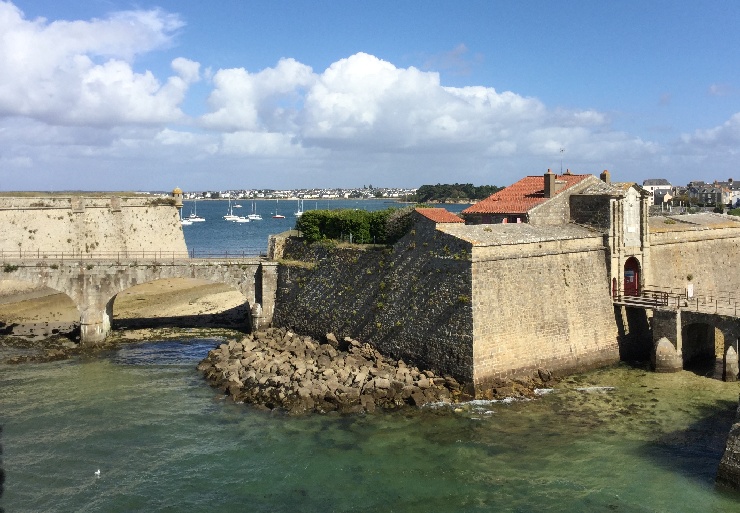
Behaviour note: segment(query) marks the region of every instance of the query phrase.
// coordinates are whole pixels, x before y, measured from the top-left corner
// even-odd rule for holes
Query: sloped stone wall
[[[308,247],[299,239],[288,239],[284,246],[284,260],[279,267],[276,307],[273,323],[319,339],[330,331],[340,337],[348,336],[372,344],[386,354],[438,372],[452,375],[461,381],[472,382],[472,333],[470,244],[435,230],[432,223],[421,223],[391,248],[371,249],[346,249],[316,244]],[[290,262],[291,258],[301,261]]]

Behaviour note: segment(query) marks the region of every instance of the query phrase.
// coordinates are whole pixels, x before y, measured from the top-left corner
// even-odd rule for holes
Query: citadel
[[[657,371],[673,372],[701,359],[721,362],[723,379],[734,382],[738,376],[737,346],[740,335],[737,300],[740,277],[732,263],[740,247],[740,217],[711,213],[649,216],[652,195],[638,184],[615,182],[607,170],[596,176],[549,172],[526,177],[464,210],[460,217],[442,208],[415,208],[411,229],[391,247],[309,245],[291,234],[271,235],[267,259],[189,259],[179,219],[183,191],[176,190],[171,201],[137,197],[0,197],[2,280],[19,280],[67,293],[80,311],[80,335],[83,346],[102,343],[110,331],[116,294],[132,286],[163,278],[197,278],[229,284],[243,294],[251,314],[245,321],[253,331],[277,325],[321,340],[329,333],[370,343],[382,353],[457,379],[477,397],[486,397],[501,378],[541,372],[563,374],[630,360],[650,359]],[[728,464],[729,480],[740,481],[740,464]]]

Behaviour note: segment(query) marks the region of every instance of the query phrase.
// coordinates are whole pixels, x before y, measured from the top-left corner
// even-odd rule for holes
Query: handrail
[[[740,301],[740,295],[735,291],[718,291],[710,290],[704,292],[704,295],[719,298]],[[650,285],[646,287],[647,289],[665,291],[674,294],[686,296],[687,292],[687,288],[665,287],[654,285]]]
[[[736,317],[740,316],[740,299],[736,298],[734,293],[718,293],[712,292],[704,294],[694,294],[688,298],[686,290],[664,287],[659,287],[656,289],[643,289],[638,296],[625,295],[621,294],[615,295],[613,299],[615,303],[621,303],[629,305],[649,307],[664,307],[679,308],[702,313],[713,313],[721,315],[730,315]]]
[[[192,249],[186,252],[178,251],[140,250],[142,251],[128,250],[115,252],[91,251],[87,252],[77,251],[63,251],[59,252],[49,251],[38,250],[28,250],[8,251],[0,250],[0,261],[46,260],[110,260],[121,261],[144,260],[154,260],[161,261],[165,260],[206,259],[251,258],[261,258],[266,256],[257,250],[238,250],[219,252]]]

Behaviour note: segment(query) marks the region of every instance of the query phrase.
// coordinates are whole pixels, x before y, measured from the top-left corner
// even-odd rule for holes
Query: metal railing
[[[655,286],[641,291],[639,295],[615,295],[614,302],[622,303],[627,305],[649,307],[679,308],[702,313],[710,313],[738,317],[740,316],[740,298],[736,292],[708,291],[702,294],[693,293],[690,297],[686,289]]]
[[[631,295],[621,293],[614,296],[614,302],[622,303],[628,305],[647,307],[654,307],[679,308],[685,306],[684,301],[686,295],[682,295],[661,290],[647,289],[643,289],[639,294]]]
[[[28,250],[8,251],[0,250],[0,261],[49,260],[54,260],[58,261],[71,260],[77,261],[81,260],[132,261],[136,260],[169,261],[189,259],[228,259],[263,258],[267,255],[256,250],[236,250],[220,252],[205,250],[192,249],[184,252],[172,251],[153,251],[149,250],[108,252],[88,251],[63,251],[59,252],[39,250]]]

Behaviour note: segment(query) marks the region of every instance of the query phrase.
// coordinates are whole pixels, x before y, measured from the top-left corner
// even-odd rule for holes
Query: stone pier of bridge
[[[684,363],[695,357],[712,355],[723,360],[723,378],[727,381],[737,381],[739,372],[738,357],[738,345],[740,341],[740,319],[732,314],[691,310],[682,308],[657,308],[653,310],[652,323],[653,345],[652,362],[657,372],[674,372],[684,369]]]
[[[34,260],[24,259],[6,268],[0,279],[18,280],[48,287],[68,295],[77,307],[80,315],[80,337],[82,345],[96,345],[102,343],[110,332],[115,298],[120,292],[137,285],[161,279],[176,278],[190,278],[228,284],[243,294],[249,314],[244,324],[253,329],[271,325],[274,311],[277,286],[277,262],[260,259],[188,259],[159,261],[155,259],[147,261],[93,260],[64,261],[47,259]]]

